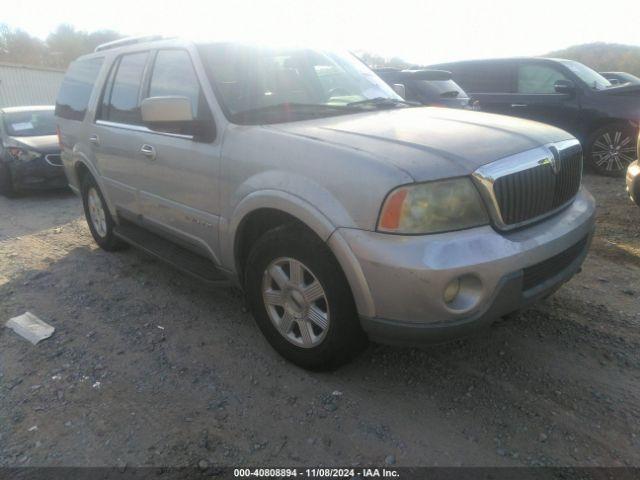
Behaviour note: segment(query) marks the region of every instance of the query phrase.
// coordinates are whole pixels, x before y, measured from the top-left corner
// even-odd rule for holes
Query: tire
[[[126,247],[126,244],[114,234],[115,223],[108,209],[102,193],[99,187],[91,175],[86,175],[82,181],[81,188],[82,198],[85,215],[91,233],[96,243],[103,249],[107,251],[115,251]]]
[[[612,124],[599,129],[591,135],[587,143],[587,148],[585,160],[586,164],[599,174],[604,175],[617,177],[625,175],[628,165],[636,159],[637,155],[636,147],[637,131],[631,127],[623,124]]]
[[[17,192],[15,190],[11,176],[11,173],[8,167],[4,162],[0,162],[0,194],[6,197],[11,198],[15,197]]]
[[[633,187],[633,192],[632,198],[635,204],[639,207],[640,207],[640,180],[636,179],[636,180],[633,184],[632,189]]]
[[[328,247],[310,231],[295,225],[286,225],[269,231],[257,240],[249,254],[245,271],[245,289],[250,309],[259,327],[273,348],[286,359],[303,368],[311,370],[332,370],[348,362],[367,346],[367,338],[361,328],[350,288],[342,270]],[[276,327],[276,321],[281,317],[280,328]]]

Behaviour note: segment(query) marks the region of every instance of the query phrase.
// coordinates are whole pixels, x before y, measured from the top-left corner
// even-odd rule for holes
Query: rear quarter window
[[[72,120],[81,121],[84,119],[93,88],[105,58],[98,57],[89,59],[76,61],[71,64],[64,78],[57,98],[55,110],[55,115],[61,118]]]

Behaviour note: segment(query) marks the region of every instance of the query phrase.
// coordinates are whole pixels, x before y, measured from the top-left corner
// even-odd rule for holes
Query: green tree
[[[397,57],[386,58],[379,55],[362,51],[364,52],[356,52],[359,58],[365,63],[371,67],[375,68],[388,67],[392,67],[402,69],[408,68],[412,65],[401,58]]]
[[[613,44],[599,42],[574,46],[550,53],[544,56],[551,57],[562,58],[574,60],[582,63],[592,68],[597,71],[624,71],[640,77],[640,46]]]
[[[12,29],[4,24],[0,24],[0,61],[12,63],[53,67],[64,69],[68,64],[79,56],[93,51],[97,45],[121,38],[121,34],[111,30],[101,30],[89,33],[77,30],[73,26],[66,24],[61,24],[43,41],[19,29]]]
[[[77,30],[72,26],[67,24],[61,24],[47,37],[46,42],[48,52],[47,57],[47,62],[50,66],[61,67],[65,67],[76,58],[82,55],[93,51],[97,45],[117,39],[122,37],[116,32],[108,30],[102,30],[90,33]]]
[[[6,25],[0,23],[0,61],[12,63],[28,64],[41,65],[46,52],[46,47],[42,41],[19,29],[12,30]]]

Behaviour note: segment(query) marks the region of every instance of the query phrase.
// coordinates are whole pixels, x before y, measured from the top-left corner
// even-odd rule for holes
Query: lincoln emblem
[[[552,155],[552,156],[549,160],[552,168],[556,176],[559,172],[561,168],[560,155],[558,149],[554,146],[550,146],[549,149]]]

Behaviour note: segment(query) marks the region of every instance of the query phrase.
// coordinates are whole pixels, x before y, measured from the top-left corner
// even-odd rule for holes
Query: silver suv
[[[294,363],[312,369],[333,368],[351,359],[369,340],[412,344],[443,340],[468,333],[551,293],[580,269],[594,229],[594,199],[581,185],[582,154],[579,142],[563,130],[530,121],[469,111],[415,106],[406,102],[356,58],[346,53],[306,48],[277,48],[231,43],[194,44],[178,40],[130,39],[105,45],[70,65],[56,105],[64,167],[71,187],[82,197],[88,223],[96,242],[107,251],[132,243],[209,283],[235,283],[243,288],[257,324],[276,350]]]

